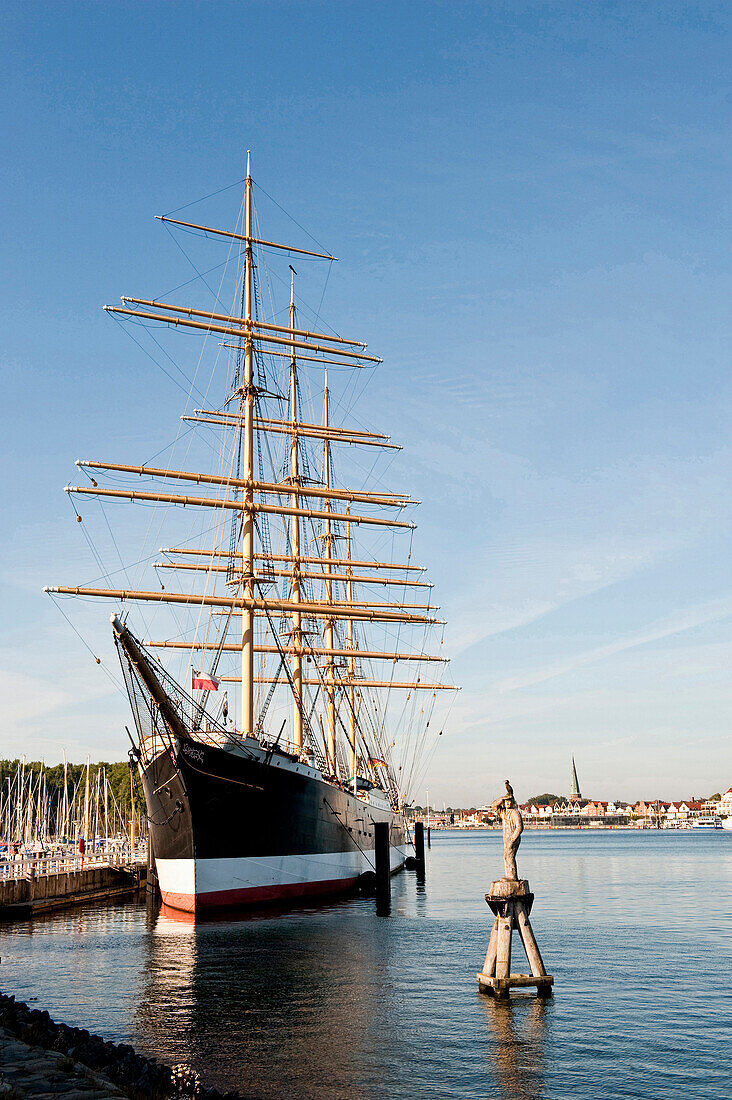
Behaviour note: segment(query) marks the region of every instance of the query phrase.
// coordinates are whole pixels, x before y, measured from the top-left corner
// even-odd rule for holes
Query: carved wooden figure
[[[505,780],[507,793],[491,804],[500,818],[503,828],[505,877],[492,882],[486,900],[495,917],[483,970],[477,976],[479,991],[501,997],[507,997],[512,987],[536,986],[538,996],[551,996],[554,976],[547,974],[529,919],[534,897],[530,890],[528,881],[518,879],[516,856],[523,827],[523,820],[509,781]],[[531,974],[511,974],[511,952],[512,934],[515,929],[519,932],[530,967]]]
[[[505,783],[507,793],[495,800],[492,804],[492,808],[498,815],[502,823],[504,844],[505,879],[514,881],[518,878],[516,862],[516,856],[524,826],[521,812],[516,802],[510,782],[506,779]]]

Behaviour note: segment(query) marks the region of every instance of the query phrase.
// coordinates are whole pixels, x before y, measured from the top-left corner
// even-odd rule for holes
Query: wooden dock
[[[109,855],[85,857],[78,855],[65,856],[61,855],[8,861],[0,868],[0,920],[9,920],[28,917],[38,913],[69,907],[92,901],[133,895],[146,887],[147,863],[138,851],[132,857],[121,855],[114,857]]]

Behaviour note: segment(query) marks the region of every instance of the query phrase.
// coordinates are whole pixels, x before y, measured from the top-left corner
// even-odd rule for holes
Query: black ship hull
[[[390,822],[391,870],[401,868],[406,857],[406,831],[402,815],[394,813],[382,793],[375,790],[359,797],[343,786],[327,780],[316,769],[279,752],[267,754],[255,741],[241,752],[181,738],[168,750],[160,751],[140,766],[150,822],[151,845],[164,904],[179,910],[193,913],[334,894],[352,889],[361,874],[374,870],[374,822]]]

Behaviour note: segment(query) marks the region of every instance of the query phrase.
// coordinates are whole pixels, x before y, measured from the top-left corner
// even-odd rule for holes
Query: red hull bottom
[[[190,914],[229,908],[242,908],[250,906],[296,899],[321,896],[350,891],[355,885],[359,876],[349,878],[263,886],[208,892],[195,895],[162,891],[163,904],[172,909]]]

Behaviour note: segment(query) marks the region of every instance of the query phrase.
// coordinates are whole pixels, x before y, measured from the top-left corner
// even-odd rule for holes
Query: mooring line
[[[340,818],[340,812],[335,810],[329,802],[327,798],[324,796],[323,801],[336,818],[339,824],[345,830],[349,837],[365,857],[371,867],[375,872],[375,865],[369,857],[365,850],[361,846],[345,824]]]

